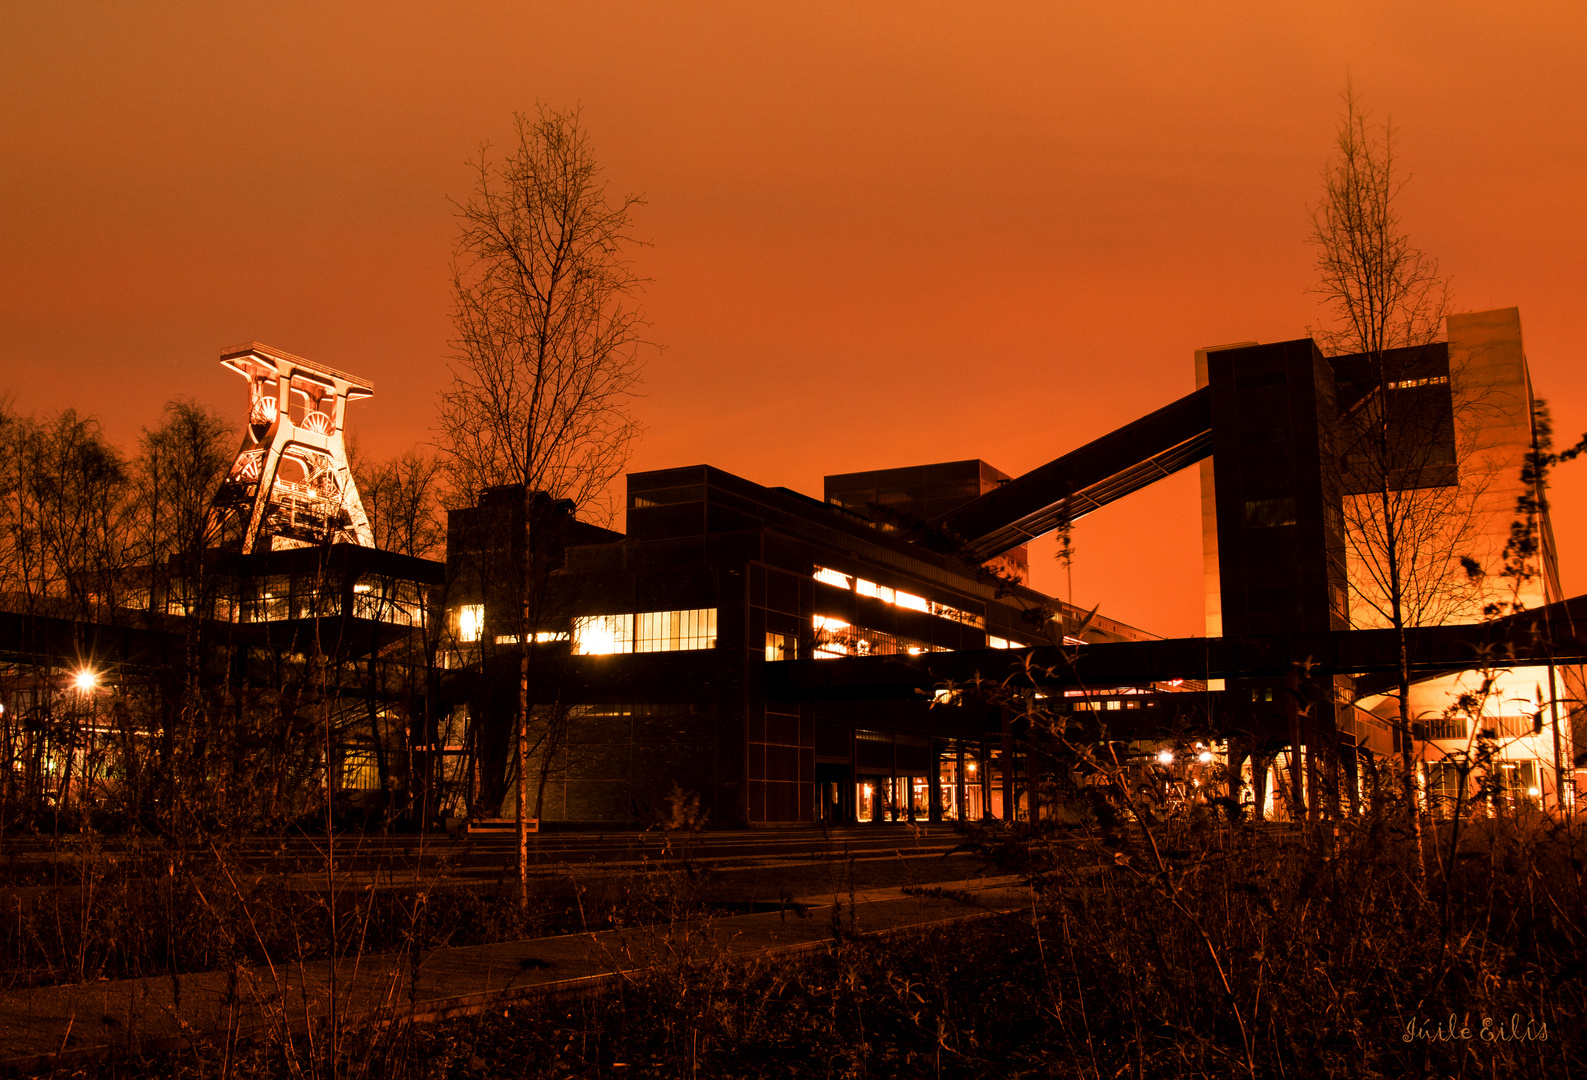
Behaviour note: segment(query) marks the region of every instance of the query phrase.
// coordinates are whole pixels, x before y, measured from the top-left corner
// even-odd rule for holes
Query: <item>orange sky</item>
[[[819,495],[822,474],[977,456],[1017,474],[1193,389],[1192,350],[1211,343],[1298,338],[1317,317],[1305,227],[1348,73],[1371,106],[1401,127],[1405,226],[1451,277],[1460,308],[1520,307],[1535,382],[1566,435],[1587,429],[1582,178],[1587,175],[1587,11],[1578,3],[830,3],[186,3],[13,0],[0,20],[0,387],[24,413],[78,407],[126,447],[174,393],[240,412],[243,387],[215,362],[222,347],[254,338],[374,379],[378,396],[355,407],[360,442],[380,456],[430,438],[436,392],[445,384],[451,198],[468,194],[467,160],[482,141],[505,139],[513,111],[579,103],[613,188],[646,195],[637,230],[655,243],[639,257],[656,343],[637,411],[647,428],[632,469],[703,463]],[[1202,632],[1196,474],[1190,469],[1079,524],[1073,598],[1162,634]],[[1567,590],[1587,589],[1587,463],[1560,473],[1555,514]],[[1065,591],[1049,545],[1036,549],[1036,585]]]

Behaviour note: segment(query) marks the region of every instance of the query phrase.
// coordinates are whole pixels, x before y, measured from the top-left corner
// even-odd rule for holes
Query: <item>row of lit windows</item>
[[[817,631],[815,657],[832,658],[837,656],[899,654],[917,655],[929,651],[948,651],[941,647],[883,632],[856,628],[831,617],[813,616],[813,624]],[[795,659],[796,640],[793,634],[766,632],[765,659],[772,662]],[[1012,649],[1025,648],[1023,644],[993,635],[988,635],[988,648]]]
[[[1389,389],[1404,389],[1430,385],[1440,385],[1448,383],[1448,377],[1442,375],[1388,382]]]
[[[889,604],[938,616],[978,628],[984,628],[983,616],[899,590],[894,589],[828,568],[816,566],[812,575],[815,580],[864,596],[875,598]]]
[[[817,615],[812,620],[816,632],[813,657],[819,659],[876,655],[919,655],[926,652],[948,651],[944,647],[886,632],[857,627],[835,618]],[[772,650],[768,647],[768,659]]]
[[[717,633],[717,608],[576,617],[573,621],[573,654],[578,655],[598,655],[715,649]]]
[[[571,638],[575,655],[602,655],[620,653],[678,651],[715,648],[716,640],[716,608],[688,610],[574,617]],[[481,640],[484,627],[484,606],[480,604],[461,605],[455,612],[454,627],[459,642],[472,643]],[[544,643],[570,640],[567,632],[539,631],[534,634],[535,642]],[[518,635],[496,635],[497,645],[518,644]]]

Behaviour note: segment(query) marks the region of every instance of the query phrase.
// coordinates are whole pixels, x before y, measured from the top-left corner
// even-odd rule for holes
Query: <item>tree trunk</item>
[[[1286,679],[1285,696],[1286,715],[1289,722],[1291,740],[1290,767],[1291,795],[1291,816],[1297,823],[1308,817],[1302,760],[1302,748],[1303,732],[1298,700],[1298,678],[1292,670]]]
[[[516,827],[520,907],[527,910],[529,903],[527,820],[525,814],[527,798],[527,729],[529,718],[530,642],[528,632],[520,633],[520,669],[516,739],[517,780],[516,785]]]
[[[1259,821],[1264,820],[1268,789],[1268,770],[1272,759],[1271,755],[1261,753],[1253,749],[1251,754],[1253,799],[1254,797],[1253,820]]]

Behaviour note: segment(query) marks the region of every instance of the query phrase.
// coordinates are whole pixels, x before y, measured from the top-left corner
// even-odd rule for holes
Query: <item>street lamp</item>
[[[74,678],[74,687],[81,692],[88,692],[97,688],[99,679],[98,675],[90,669],[84,668],[78,671]]]

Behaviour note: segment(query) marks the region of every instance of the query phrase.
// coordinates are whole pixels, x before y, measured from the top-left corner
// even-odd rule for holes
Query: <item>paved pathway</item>
[[[472,1012],[529,996],[590,993],[631,974],[687,960],[745,959],[824,948],[833,940],[834,913],[844,933],[871,934],[915,929],[1027,907],[1029,895],[1012,877],[945,883],[953,892],[908,895],[896,887],[849,895],[801,897],[805,915],[781,911],[434,951],[419,958],[395,953],[344,960],[335,966],[335,995],[329,961],[183,976],[113,981],[0,992],[0,1072],[33,1072],[134,1045],[146,1052],[178,1047],[190,1040],[248,1036],[275,1029],[301,1031],[309,1020],[329,1019],[333,998],[339,1018],[409,1017],[426,1020]]]

